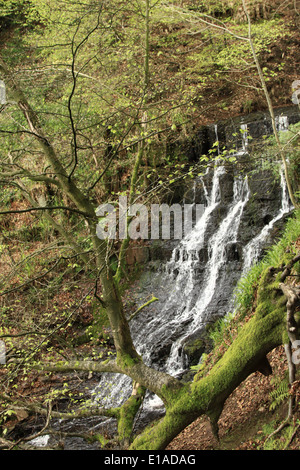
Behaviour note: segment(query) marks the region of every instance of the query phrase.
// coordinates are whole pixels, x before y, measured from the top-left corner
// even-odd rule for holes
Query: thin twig
[[[64,206],[44,206],[42,207],[37,207],[25,209],[16,210],[0,211],[0,215],[12,214],[25,213],[34,211],[55,210],[59,209],[60,210],[65,210],[76,213],[82,215],[87,218],[92,216],[82,211]]]
[[[28,437],[22,438],[21,438],[8,449],[9,450],[11,450],[22,442],[27,442],[37,438],[38,437],[46,430],[49,425],[50,419],[51,418],[52,404],[53,403],[49,402],[48,405],[47,417],[45,425],[40,431],[35,434]]]

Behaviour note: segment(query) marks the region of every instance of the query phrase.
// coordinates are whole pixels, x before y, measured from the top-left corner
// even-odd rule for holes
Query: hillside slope
[[[201,126],[267,108],[248,42],[240,41],[237,35],[247,35],[247,25],[238,1],[181,1],[154,3],[147,24],[143,8],[147,3],[137,4],[138,8],[120,0],[111,1],[100,22],[92,0],[88,2],[90,8],[86,14],[86,3],[56,0],[0,0],[1,58],[6,61],[34,108],[66,168],[74,161],[75,180],[95,205],[129,192],[132,173],[141,141],[147,150],[139,170],[135,191],[138,197],[147,197],[149,187],[158,200],[166,187],[170,190],[174,169],[178,178],[195,177],[183,144],[193,141]],[[93,259],[90,237],[85,220],[76,218],[73,205],[67,214],[54,213],[52,223],[27,212],[33,201],[63,207],[70,203],[61,190],[31,133],[24,130],[26,115],[9,100],[1,109],[1,169],[3,176],[1,199],[1,284],[1,335],[10,336],[9,345],[12,358],[36,356],[38,360],[73,356],[98,358],[111,357],[115,353],[101,299],[97,296],[98,280],[96,270],[87,273],[86,268]],[[271,427],[264,427],[277,416],[268,408],[275,401],[270,394],[279,387],[286,370],[284,352],[280,348],[269,355],[278,383],[255,372],[229,397],[221,418],[221,443],[215,442],[205,419],[201,418],[191,425],[171,443],[168,449],[259,448]],[[299,79],[299,13],[296,2],[287,2],[248,0],[253,26],[253,36],[273,106],[294,105],[292,101],[292,84]],[[0,371],[3,389],[16,397],[44,403],[55,389],[54,398],[60,406],[66,399],[72,404],[72,389],[63,389],[65,376],[49,375],[42,379],[37,371],[13,368]],[[32,416],[12,416],[9,402],[1,417],[2,434],[18,441],[34,425]],[[87,377],[74,374],[77,392]],[[119,244],[111,252],[113,270]],[[279,420],[285,416],[281,401],[275,410],[280,412]],[[25,211],[10,217],[8,211]],[[24,188],[18,185],[19,178],[28,185]],[[34,14],[27,14],[28,5],[32,5]],[[289,448],[299,444],[297,435]],[[74,239],[77,243],[75,252],[71,250]],[[63,239],[67,232],[75,238]],[[71,10],[63,9],[67,3]]]

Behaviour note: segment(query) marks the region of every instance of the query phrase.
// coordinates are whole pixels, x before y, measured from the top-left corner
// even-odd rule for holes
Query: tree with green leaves
[[[203,413],[210,418],[214,433],[218,437],[218,421],[226,400],[239,384],[251,373],[258,370],[269,373],[267,354],[275,347],[286,341],[286,305],[289,300],[288,319],[293,320],[294,308],[299,301],[299,291],[294,291],[292,300],[284,283],[299,261],[299,256],[285,247],[273,267],[263,267],[258,286],[255,314],[242,328],[222,358],[215,363],[207,375],[200,370],[191,381],[186,382],[147,365],[135,348],[120,291],[123,255],[122,249],[116,276],[111,261],[114,248],[110,240],[98,238],[96,210],[99,204],[109,201],[113,195],[112,185],[107,192],[107,182],[117,169],[118,160],[126,165],[130,177],[127,188],[131,202],[137,193],[138,177],[145,181],[141,167],[146,145],[152,137],[173,126],[165,119],[178,104],[170,103],[166,106],[160,94],[162,87],[151,81],[150,12],[159,14],[158,3],[147,0],[128,3],[116,0],[111,2],[43,0],[32,0],[33,10],[40,27],[28,34],[29,44],[22,45],[14,55],[15,43],[1,52],[0,77],[5,83],[7,98],[1,109],[0,132],[3,142],[0,164],[0,176],[3,193],[1,217],[26,215],[44,218],[55,233],[45,245],[34,247],[38,256],[48,252],[41,271],[36,273],[34,263],[27,264],[35,256],[26,248],[24,256],[15,257],[10,251],[12,271],[5,274],[1,288],[1,299],[28,288],[32,307],[40,301],[41,290],[47,297],[47,305],[53,302],[50,291],[53,284],[59,291],[63,290],[65,275],[76,268],[85,273],[85,281],[88,287],[72,310],[67,303],[64,312],[44,323],[39,320],[27,324],[23,317],[27,349],[12,346],[13,354],[8,361],[8,377],[4,380],[0,396],[10,411],[23,409],[28,413],[45,415],[47,427],[51,417],[71,419],[87,416],[110,416],[118,421],[118,445],[131,449],[164,449],[177,434]],[[14,379],[23,369],[66,374],[74,372],[118,373],[130,377],[133,383],[131,396],[121,407],[105,409],[79,407],[71,413],[52,410],[51,399],[42,404],[15,397],[10,389]],[[114,348],[112,355],[85,360],[57,346],[68,336],[68,327],[84,302],[92,295],[97,311],[92,323],[98,336],[97,321],[103,311],[108,321]],[[133,434],[134,421],[147,389],[160,397],[166,409],[164,417],[138,435]],[[7,324],[0,338],[9,338],[12,342],[20,336]],[[29,277],[15,280],[20,266],[28,268]],[[141,35],[137,34],[138,28],[133,28],[137,14],[143,18]],[[8,440],[3,447],[14,448],[17,443]],[[70,291],[74,294],[77,281],[72,279]],[[9,248],[9,228],[3,230]],[[46,289],[36,287],[46,281]],[[124,74],[115,73],[122,66]],[[66,331],[65,337],[60,336],[60,330]],[[54,271],[62,266],[64,273]],[[142,38],[143,49],[138,42]]]

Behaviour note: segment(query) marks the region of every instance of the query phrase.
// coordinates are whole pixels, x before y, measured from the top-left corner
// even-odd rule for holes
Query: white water
[[[147,324],[140,325],[134,332],[134,341],[136,349],[142,356],[145,363],[151,365],[151,356],[158,346],[166,331],[171,332],[180,330],[179,339],[174,341],[168,358],[163,369],[172,374],[176,375],[185,369],[184,358],[181,352],[182,344],[189,336],[194,331],[206,323],[205,311],[213,297],[219,273],[226,261],[226,245],[236,241],[239,226],[243,211],[250,195],[247,179],[236,178],[234,182],[232,201],[218,228],[209,241],[208,246],[208,260],[205,267],[202,284],[199,285],[199,281],[194,273],[196,267],[199,263],[199,252],[205,248],[206,241],[205,237],[211,217],[221,202],[220,187],[220,179],[225,173],[224,166],[216,166],[214,170],[210,193],[202,179],[206,202],[206,206],[201,217],[191,232],[184,238],[173,252],[170,260],[167,264],[165,283],[170,287],[170,293],[162,308]],[[131,382],[128,378],[120,376],[115,383],[113,396],[120,398]],[[110,391],[107,387],[112,376],[106,378],[99,385],[98,399],[105,399],[109,402]],[[151,402],[152,407],[156,404],[157,400]],[[196,300],[194,290],[197,295]]]
[[[165,305],[151,321],[146,325],[142,325],[134,331],[134,340],[135,346],[139,354],[141,354],[145,363],[151,365],[151,355],[153,351],[157,346],[166,328],[170,331],[175,330],[182,324],[183,316],[187,319],[188,315],[193,315],[191,303],[191,293],[194,288],[194,272],[193,265],[199,261],[198,253],[200,249],[204,247],[204,240],[205,234],[211,214],[216,208],[220,202],[220,177],[226,172],[223,166],[217,166],[214,171],[212,182],[212,187],[210,195],[203,180],[202,181],[207,204],[203,212],[201,217],[197,222],[193,230],[181,241],[180,246],[173,251],[172,256],[166,268],[166,284],[171,286],[170,294],[165,303]],[[97,401],[101,401],[101,404],[110,406],[111,399],[118,398],[118,402],[122,401],[124,393],[130,389],[130,379],[124,376],[116,376],[113,374],[106,374],[104,378],[100,383],[96,391]],[[155,398],[147,405],[153,407],[157,402],[160,407],[161,401]],[[115,376],[113,391],[111,389],[111,381]],[[179,272],[174,283],[173,279],[175,272]],[[170,368],[167,363],[165,370],[169,370]]]
[[[281,219],[284,215],[292,210],[292,207],[290,203],[288,192],[284,175],[282,168],[280,174],[281,180],[281,184],[282,198],[281,207],[277,215],[265,226],[263,228],[260,233],[245,246],[243,250],[244,263],[243,267],[243,271],[242,275],[245,275],[248,271],[257,261],[262,251],[263,246],[268,238],[269,235],[276,222]]]
[[[248,147],[248,128],[247,124],[241,124],[242,140],[242,151],[246,152],[246,151]]]
[[[277,129],[279,132],[283,132],[287,130],[288,130],[289,126],[289,122],[288,117],[284,115],[281,115],[276,117],[275,121]]]
[[[204,283],[201,287],[202,292],[193,308],[189,309],[189,304],[175,320],[179,324],[191,318],[192,320],[186,333],[177,341],[173,344],[171,353],[167,362],[167,371],[172,374],[180,372],[185,369],[184,358],[181,352],[181,348],[184,341],[195,331],[205,324],[205,312],[213,297],[218,279],[220,270],[226,262],[226,247],[228,243],[235,242],[237,235],[243,210],[249,198],[250,193],[248,185],[247,178],[244,180],[239,178],[234,181],[234,192],[233,201],[226,216],[213,236],[209,241],[208,251],[209,257],[204,276]],[[205,219],[197,225],[188,239],[182,244],[186,251],[194,250],[194,240],[198,238],[198,233],[203,238],[207,224]],[[189,289],[194,289],[193,282]],[[208,207],[217,206],[217,201],[213,205]],[[184,265],[183,277],[186,270]],[[182,276],[178,276],[181,280]]]
[[[187,234],[178,247],[173,252],[170,260],[167,265],[167,272],[171,273],[178,272],[176,279],[174,289],[172,292],[172,297],[179,295],[181,299],[184,298],[186,303],[186,310],[188,310],[189,300],[189,293],[194,289],[194,274],[193,267],[199,260],[199,252],[204,246],[206,229],[207,229],[209,218],[220,202],[220,177],[225,174],[225,170],[223,166],[219,166],[215,168],[212,184],[212,189],[210,195],[202,178],[202,181],[206,202],[206,206],[200,218],[191,232]],[[178,323],[177,317],[176,322]]]

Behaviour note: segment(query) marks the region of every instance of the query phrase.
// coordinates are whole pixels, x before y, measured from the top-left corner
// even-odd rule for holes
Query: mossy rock
[[[200,338],[193,339],[184,344],[183,349],[183,353],[187,356],[188,356],[190,366],[193,366],[198,364],[200,359],[202,355],[206,350],[207,346],[207,341],[202,337]]]

